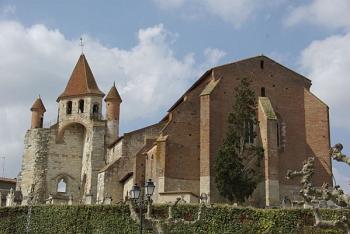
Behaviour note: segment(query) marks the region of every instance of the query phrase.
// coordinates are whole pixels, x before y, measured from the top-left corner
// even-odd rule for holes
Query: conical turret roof
[[[32,106],[30,110],[33,111],[39,111],[46,112],[46,109],[40,97],[40,95],[35,101]]]
[[[115,86],[115,83],[114,83],[107,95],[105,99],[105,101],[116,100],[120,102],[122,102],[122,100]]]
[[[89,95],[104,96],[104,93],[100,91],[98,87],[92,72],[86,59],[84,54],[81,54],[77,63],[73,71],[66,87],[63,93],[58,97],[57,101],[58,101],[62,98],[68,97],[72,97],[85,95]]]

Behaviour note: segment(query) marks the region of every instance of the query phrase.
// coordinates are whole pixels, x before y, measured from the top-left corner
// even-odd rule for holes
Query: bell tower
[[[61,95],[56,99],[59,104],[58,131],[56,139],[56,144],[64,143],[69,148],[76,149],[77,145],[73,142],[66,141],[66,136],[72,135],[81,136],[82,145],[80,149],[81,165],[80,182],[79,180],[80,199],[86,202],[96,198],[97,184],[97,172],[105,166],[104,155],[104,141],[106,121],[102,117],[102,100],[105,94],[99,88],[84,54],[82,52],[72,73],[65,89]]]
[[[101,110],[102,100],[104,93],[100,91],[98,87],[92,72],[84,54],[81,54],[77,63],[73,71],[66,87],[63,93],[56,99],[59,104],[59,124],[60,128],[64,126],[67,123],[76,121],[80,123],[86,127],[86,126],[91,124],[93,120],[102,120],[102,115]]]
[[[114,83],[110,90],[105,99],[106,105],[107,130],[106,137],[106,144],[110,144],[119,137],[119,125],[120,109],[120,105],[122,101],[122,100],[116,88]]]

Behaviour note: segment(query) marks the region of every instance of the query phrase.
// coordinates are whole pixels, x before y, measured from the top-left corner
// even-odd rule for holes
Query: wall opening
[[[66,110],[66,114],[71,114],[72,112],[72,101],[68,101],[67,103]]]
[[[260,62],[260,68],[263,69],[264,69],[264,61],[262,59]]]
[[[99,105],[98,104],[94,104],[93,107],[93,114],[98,114],[99,112]]]
[[[249,119],[250,120],[246,120],[244,125],[245,135],[245,143],[252,144],[254,143],[254,126],[253,121]]]
[[[79,113],[84,113],[84,100],[79,100]]]
[[[261,87],[261,97],[265,97],[266,96],[266,92],[265,87]]]
[[[40,119],[40,128],[43,128],[43,115]]]
[[[279,149],[280,145],[280,126],[278,122],[277,125],[277,134],[276,132],[277,136],[277,146]]]
[[[61,179],[60,179],[57,185],[57,192],[64,193],[68,192],[67,191],[67,184],[64,178],[63,178]]]

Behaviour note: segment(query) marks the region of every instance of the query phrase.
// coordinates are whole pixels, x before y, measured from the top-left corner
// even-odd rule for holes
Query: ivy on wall
[[[305,209],[262,209],[236,208],[229,206],[216,206],[203,209],[202,220],[194,224],[188,225],[180,223],[169,225],[166,229],[166,233],[342,233],[342,231],[337,229],[319,229],[313,227],[314,222],[314,218],[311,210]],[[53,206],[36,206],[32,209],[30,233],[130,233],[138,233],[138,225],[131,220],[128,205],[80,206]],[[6,208],[0,208],[0,233],[25,233],[26,221],[27,207],[10,207]],[[186,220],[192,220],[197,217],[198,205],[179,205],[174,210],[174,217]],[[350,209],[343,209],[341,210],[321,210],[322,216],[328,219],[335,219],[345,215],[350,218]],[[160,205],[153,208],[153,215],[158,218],[165,218],[167,213],[167,205]]]

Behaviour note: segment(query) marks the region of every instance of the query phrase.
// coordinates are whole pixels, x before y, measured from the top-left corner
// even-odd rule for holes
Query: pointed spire
[[[30,110],[33,111],[39,111],[46,112],[46,109],[44,105],[40,96],[39,94],[39,96],[35,101],[32,106]]]
[[[107,95],[105,99],[106,102],[112,100],[116,100],[120,102],[122,102],[122,100],[116,88],[115,83],[114,81],[113,85]]]
[[[98,87],[92,72],[86,59],[84,54],[81,54],[77,63],[73,71],[66,87],[63,93],[58,97],[57,101],[58,101],[62,98],[68,97],[72,97],[86,95],[92,95],[104,97],[104,93],[100,91]]]

